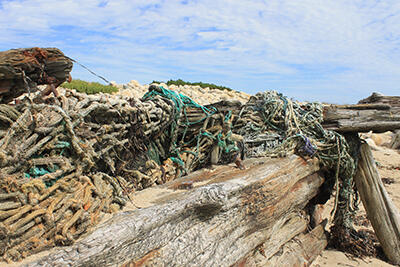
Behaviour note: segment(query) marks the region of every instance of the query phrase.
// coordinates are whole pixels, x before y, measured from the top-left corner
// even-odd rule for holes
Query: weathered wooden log
[[[26,92],[35,90],[37,85],[49,84],[56,87],[68,79],[73,65],[71,60],[67,57],[57,48],[43,48],[33,47],[35,48],[15,49],[0,52],[0,103],[7,103]]]
[[[309,266],[322,251],[326,247],[328,242],[325,230],[323,225],[319,225],[308,233],[302,233],[293,238],[288,242],[287,242],[271,257],[266,254],[264,248],[260,249],[244,262],[244,266],[283,266],[288,267],[305,266]]]
[[[341,132],[364,132],[373,131],[379,133],[379,132],[392,131],[396,129],[400,129],[400,96],[384,96],[378,93],[373,93],[372,95],[365,99],[359,101],[359,103],[354,105],[324,105],[323,122],[324,128]]]
[[[307,223],[301,210],[316,195],[323,180],[316,172],[319,168],[316,160],[305,160],[296,156],[280,159],[254,159],[246,161],[247,170],[239,170],[230,166],[219,166],[213,170],[202,170],[162,186],[142,190],[132,197],[138,209],[115,214],[112,218],[97,227],[95,231],[73,245],[65,248],[58,248],[50,251],[50,255],[41,256],[25,266],[137,266],[137,264],[159,266],[229,266],[240,261],[265,242],[271,242],[271,256],[286,242],[303,231]],[[286,233],[281,236],[275,233]]]
[[[379,93],[374,92],[372,95],[364,99],[359,101],[359,104],[366,104],[377,103],[385,105],[389,105],[392,107],[400,107],[400,96],[386,96]]]
[[[380,104],[359,104],[355,105],[348,105],[344,106],[336,105],[329,105],[324,107],[323,122],[323,127],[330,130],[334,130],[340,132],[366,132],[373,131],[378,133],[380,132],[391,131],[396,129],[400,129],[400,107]]]
[[[400,264],[400,214],[392,202],[383,185],[370,149],[368,144],[361,144],[360,155],[357,172],[354,178],[368,217],[372,225],[385,254],[389,260],[396,264]]]

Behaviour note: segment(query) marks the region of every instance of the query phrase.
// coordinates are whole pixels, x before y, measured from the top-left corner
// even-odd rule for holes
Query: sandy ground
[[[372,151],[374,157],[377,164],[380,175],[384,182],[385,187],[393,201],[396,207],[400,210],[400,150],[393,150],[383,146],[375,146]],[[335,250],[325,249],[322,253],[312,264],[313,267],[332,266],[343,266],[347,267],[364,266],[372,266],[376,267],[395,266],[376,258],[352,259],[348,257],[343,253]],[[357,214],[357,216],[366,216],[365,211],[360,203],[360,210]],[[368,229],[372,229],[369,223]]]

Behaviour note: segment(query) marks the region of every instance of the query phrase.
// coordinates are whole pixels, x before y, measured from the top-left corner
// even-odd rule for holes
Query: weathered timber
[[[359,104],[378,104],[389,105],[392,107],[400,107],[400,96],[386,96],[379,93],[374,92],[372,95],[364,99],[359,101]]]
[[[31,91],[31,92],[35,91],[37,85],[42,85],[46,84],[55,86],[56,87],[68,79],[73,65],[71,60],[67,57],[57,48],[43,48],[33,47],[35,48],[15,49],[0,52],[0,103],[7,103],[26,92]]]
[[[373,93],[372,95],[365,99],[359,101],[359,103],[354,105],[324,105],[323,122],[324,128],[341,132],[367,132],[371,131],[379,133],[379,132],[392,131],[396,129],[400,129],[400,96],[384,96],[378,93]]]
[[[323,225],[319,225],[308,233],[302,233],[293,238],[288,242],[284,244],[276,254],[269,258],[261,254],[265,251],[260,250],[254,254],[253,258],[247,260],[245,266],[283,266],[288,267],[309,266],[322,251],[326,247],[328,242],[325,230]]]
[[[317,160],[305,160],[294,155],[283,159],[252,159],[245,162],[247,170],[239,170],[231,166],[219,166],[212,170],[204,169],[167,184],[142,190],[133,196],[133,202],[138,209],[122,211],[100,225],[91,233],[70,247],[53,249],[47,256],[41,256],[24,266],[137,266],[136,264],[159,266],[229,266],[238,262],[257,249],[265,242],[269,242],[271,257],[286,242],[303,231],[307,223],[302,211],[311,198],[315,196],[324,180],[316,173],[319,169]]]
[[[300,213],[292,213],[284,217],[276,223],[273,229],[268,237],[267,241],[261,244],[253,251],[252,251],[242,259],[233,265],[234,267],[245,266],[265,266],[268,262],[281,248],[284,244],[290,241],[293,237],[298,235],[306,231],[308,223],[307,218]]]
[[[368,144],[362,144],[360,150],[360,156],[357,173],[354,178],[368,217],[372,225],[385,254],[389,260],[396,264],[400,264],[400,214],[392,202],[383,185],[370,149]]]
[[[334,130],[340,132],[366,132],[373,131],[378,133],[380,132],[391,131],[396,129],[400,129],[400,107],[388,104],[358,104],[356,105],[328,105],[324,106],[323,121],[323,127],[330,130]]]

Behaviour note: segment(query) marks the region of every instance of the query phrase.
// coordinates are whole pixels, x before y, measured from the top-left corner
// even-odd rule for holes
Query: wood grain
[[[386,256],[395,264],[400,264],[400,214],[387,193],[382,182],[370,149],[368,144],[361,144],[360,157],[358,165],[358,169],[354,179],[362,201],[367,213],[368,219],[370,220],[376,234]]]
[[[229,266],[238,262],[265,242],[271,242],[271,254],[279,250],[280,246],[304,230],[305,221],[301,218],[302,210],[311,198],[315,196],[324,179],[315,173],[319,169],[317,160],[304,160],[296,156],[282,159],[261,159],[246,161],[247,170],[239,170],[230,166],[221,166],[207,173],[203,170],[192,174],[180,181],[185,182],[189,179],[194,180],[192,189],[184,190],[174,190],[177,181],[157,188],[151,188],[141,191],[142,197],[148,196],[148,203],[144,208],[119,213],[97,227],[95,231],[70,247],[54,249],[49,254],[25,266],[207,266]]]

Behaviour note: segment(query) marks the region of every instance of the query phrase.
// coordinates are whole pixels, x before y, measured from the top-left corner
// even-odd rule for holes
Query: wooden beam
[[[368,217],[372,225],[385,254],[394,264],[400,264],[400,214],[387,193],[383,185],[370,149],[368,144],[364,143],[361,146],[357,172],[354,178],[357,188],[359,192]]]
[[[280,246],[298,234],[305,228],[306,222],[301,216],[303,208],[317,193],[324,180],[315,172],[319,170],[318,160],[305,160],[294,155],[283,159],[253,159],[245,162],[247,170],[240,170],[230,166],[219,166],[213,170],[202,170],[168,184],[143,190],[134,196],[133,201],[139,209],[125,211],[115,214],[112,218],[98,226],[95,231],[71,246],[52,250],[49,255],[37,258],[25,266],[96,266],[134,266],[150,264],[156,266],[184,265],[205,266],[229,266],[238,262],[265,242],[270,241],[272,254],[279,250]],[[287,233],[280,236],[276,232]]]

